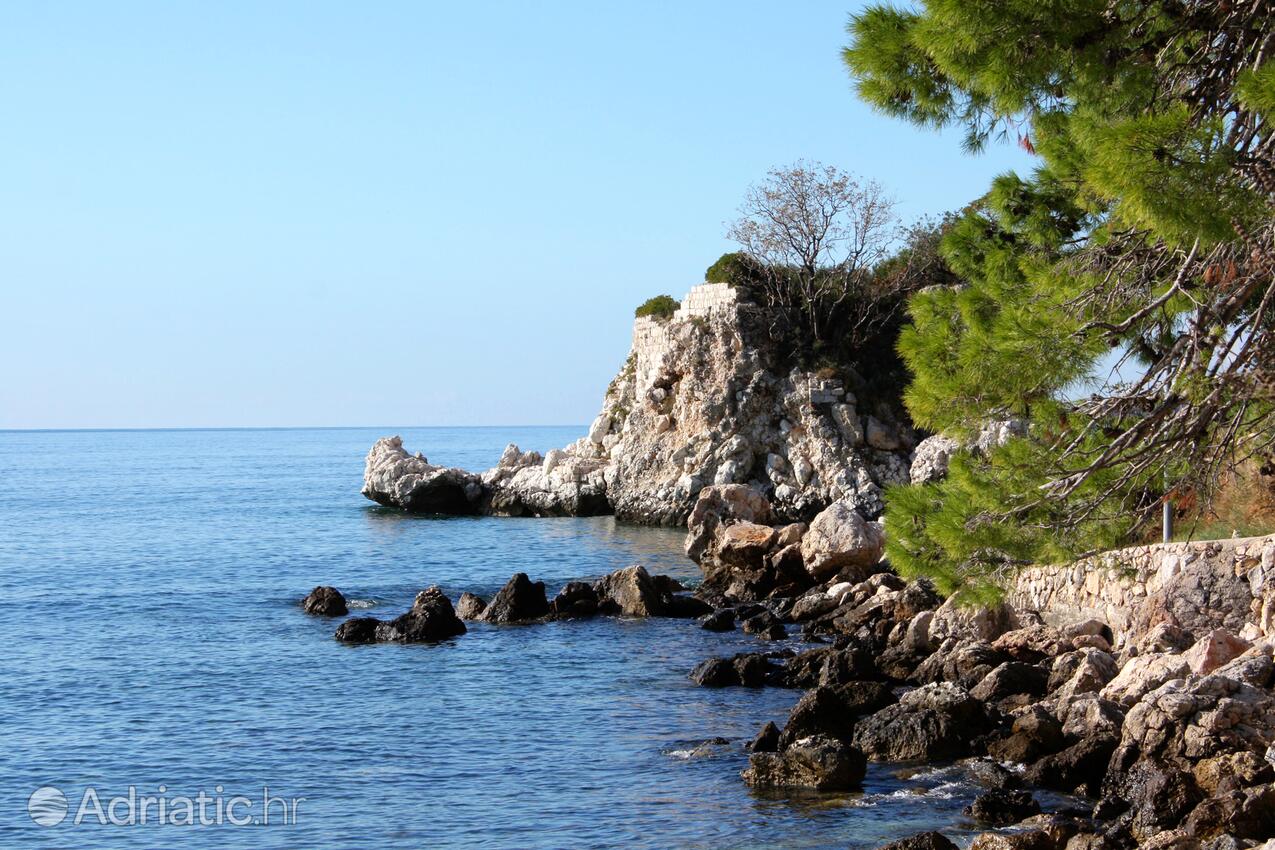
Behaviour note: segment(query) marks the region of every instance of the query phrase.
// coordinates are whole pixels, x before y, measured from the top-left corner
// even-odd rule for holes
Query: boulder
[[[706,687],[724,687],[740,684],[738,672],[730,659],[722,658],[710,658],[699,664],[691,672],[690,677],[696,684]]]
[[[484,488],[480,477],[463,470],[432,465],[421,455],[411,455],[403,449],[401,436],[381,438],[373,446],[366,458],[362,495],[382,505],[397,507],[410,512],[434,514],[473,514],[478,512],[484,495]]]
[[[1010,790],[1020,788],[1022,784],[1022,780],[1018,773],[1005,767],[993,758],[982,757],[966,759],[959,764],[968,779],[981,786],[993,790]]]
[[[876,850],[958,850],[958,846],[938,832],[931,831],[917,834],[881,846]]]
[[[776,541],[777,533],[773,527],[745,521],[741,521],[724,527],[716,544],[716,553],[719,561],[727,565],[748,566],[760,563]]]
[[[1234,635],[1225,629],[1214,629],[1203,636],[1183,655],[1192,672],[1200,674],[1210,673],[1241,655],[1251,646],[1250,642]]]
[[[993,641],[992,646],[1016,660],[1028,663],[1033,663],[1052,658],[1073,649],[1070,640],[1062,635],[1058,630],[1046,625],[1039,624],[1024,627],[1004,633]]]
[[[665,594],[667,600],[664,615],[671,618],[688,619],[694,619],[713,614],[713,607],[708,603],[693,595],[685,593]]]
[[[1068,654],[1073,660],[1071,673],[1063,683],[1053,694],[1060,699],[1068,699],[1083,694],[1098,692],[1117,675],[1118,670],[1115,660],[1109,653],[1093,648],[1083,648]]]
[[[1044,756],[1028,767],[1025,778],[1029,784],[1071,793],[1093,794],[1099,787],[1105,775],[1107,764],[1116,746],[1115,740],[1104,736],[1096,735],[1082,740],[1055,753]]]
[[[562,588],[550,603],[550,610],[553,616],[564,619],[585,618],[598,614],[599,604],[598,596],[592,585],[586,582],[578,581],[570,581]]]
[[[750,755],[749,766],[741,774],[747,784],[755,787],[778,788],[807,788],[823,791],[849,790],[858,787],[866,774],[866,759],[860,751],[840,740],[816,734],[796,742],[783,751],[775,753],[754,753]]]
[[[456,615],[463,620],[478,620],[486,607],[486,601],[474,594],[467,591],[461,594],[456,605]]]
[[[1016,716],[1012,724],[1010,734],[988,743],[988,753],[998,760],[1015,763],[1028,763],[1050,754],[1056,753],[1066,745],[1061,722],[1042,705],[1030,706]]]
[[[1185,656],[1164,652],[1153,652],[1128,659],[1113,679],[1104,686],[1100,692],[1102,697],[1128,707],[1134,705],[1146,694],[1171,680],[1183,678],[1191,671]]]
[[[733,609],[722,608],[704,616],[699,621],[700,627],[708,631],[719,632],[732,631],[735,627],[735,614]]]
[[[975,837],[969,846],[969,850],[1060,850],[1060,843],[1046,831],[1038,829],[1010,832],[990,832],[982,833]]]
[[[661,616],[667,613],[671,594],[663,594],[657,582],[642,565],[634,565],[614,572],[597,581],[593,586],[599,600],[599,610],[604,613],[638,617]]]
[[[1139,644],[1139,653],[1180,653],[1191,647],[1195,641],[1190,633],[1178,626],[1170,623],[1159,623],[1148,631]]]
[[[506,624],[524,623],[542,618],[548,615],[550,611],[543,582],[531,582],[526,573],[516,573],[492,599],[481,614],[481,619],[487,623]]]
[[[1003,663],[996,667],[980,680],[970,692],[973,697],[984,702],[998,702],[1016,697],[1039,697],[1044,695],[1049,676],[1040,666],[1011,661]]]
[[[408,612],[377,628],[377,641],[424,642],[435,642],[466,633],[466,626],[457,616],[450,601],[437,586],[431,586],[417,595],[411,608]]]
[[[778,752],[779,746],[780,730],[773,721],[768,721],[749,744],[750,752]]]
[[[328,586],[317,586],[301,601],[304,613],[321,616],[343,616],[349,613],[345,597],[334,587]]]
[[[1203,800],[1188,815],[1183,826],[1188,835],[1201,840],[1212,839],[1226,834],[1238,839],[1262,840],[1275,835],[1275,785],[1268,785],[1243,790],[1235,789]]]
[[[847,741],[852,737],[854,717],[848,715],[840,698],[830,687],[818,687],[803,695],[792,710],[779,739],[779,748],[784,749],[799,740],[814,734],[820,734]]]
[[[778,671],[766,656],[754,653],[742,653],[728,659],[722,658],[712,658],[701,663],[690,673],[690,678],[701,686],[712,687],[742,686],[755,688],[763,686]]]
[[[932,642],[939,643],[947,639],[974,640],[990,643],[1005,633],[1018,627],[1018,617],[1011,607],[1002,603],[994,606],[962,606],[954,597],[946,600],[935,612],[929,627],[929,635]]]
[[[376,629],[383,621],[374,617],[366,616],[350,618],[341,624],[334,635],[337,640],[348,643],[372,643],[376,641]]]
[[[418,593],[411,610],[389,622],[370,617],[359,617],[348,620],[339,627],[335,635],[336,639],[351,643],[390,642],[410,643],[421,642],[436,642],[465,633],[466,628],[463,622],[457,617],[450,601],[436,585]]]
[[[1009,660],[1006,654],[995,649],[988,643],[977,640],[963,640],[951,638],[942,643],[937,650],[915,669],[914,676],[917,681],[924,683],[949,681],[970,689],[975,686],[997,667]]]
[[[961,687],[944,682],[924,686],[904,695],[898,702],[860,720],[855,729],[852,743],[876,761],[926,761],[961,757],[969,754],[975,737],[987,731],[989,723],[982,704]]]
[[[824,593],[817,592],[800,598],[794,603],[789,617],[795,622],[803,622],[817,618],[833,610],[838,607],[838,601]]]
[[[801,551],[806,570],[816,580],[823,580],[846,570],[852,570],[860,579],[864,578],[880,559],[884,550],[884,533],[880,523],[866,520],[849,500],[843,499],[834,503],[815,517],[801,542]]]
[[[1041,807],[1034,797],[1027,791],[1019,790],[990,790],[977,796],[971,804],[963,810],[965,814],[981,824],[996,826],[1006,826],[1021,822],[1024,818],[1040,813]]]
[[[946,477],[951,457],[959,450],[959,442],[943,435],[935,435],[922,440],[916,447],[910,467],[910,479],[912,484],[922,484],[937,481]]]
[[[746,522],[766,525],[772,520],[772,509],[770,503],[759,490],[739,484],[727,484],[706,487],[700,490],[693,509],[687,520],[688,534],[685,545],[685,553],[697,564],[714,543],[719,527],[736,522]]]

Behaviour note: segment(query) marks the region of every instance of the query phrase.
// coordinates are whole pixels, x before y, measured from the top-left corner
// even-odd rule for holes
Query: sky
[[[683,295],[730,245],[724,234],[749,184],[800,158],[831,164],[885,184],[906,220],[959,207],[983,193],[994,174],[1033,166],[1026,153],[1005,144],[974,157],[961,152],[958,132],[933,133],[876,114],[856,99],[839,55],[853,2],[683,2],[521,2],[9,3],[0,16],[0,428],[575,424],[590,421],[628,350],[634,306],[655,294]]]

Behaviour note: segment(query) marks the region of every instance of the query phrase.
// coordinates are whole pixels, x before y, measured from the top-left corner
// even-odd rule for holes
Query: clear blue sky
[[[962,154],[956,134],[931,134],[874,114],[856,100],[838,55],[851,2],[730,2],[665,3],[470,2],[9,3],[0,12],[0,195],[0,428],[304,425],[553,424],[587,422],[627,350],[634,306],[655,293],[682,295],[729,244],[722,234],[745,189],[771,168],[804,156],[877,178],[891,189],[907,217],[958,207],[983,192],[994,173],[1031,166],[1024,153],[1002,145],[977,158]]]

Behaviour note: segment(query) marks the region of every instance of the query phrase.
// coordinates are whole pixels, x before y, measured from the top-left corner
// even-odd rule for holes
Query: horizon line
[[[396,430],[468,428],[474,429],[586,428],[588,423],[570,423],[566,424],[501,424],[479,425],[466,424],[460,425],[346,425],[324,426],[295,425],[283,426],[113,426],[0,428],[0,434],[15,433],[132,432],[160,431],[165,432],[188,431],[273,431],[326,430]]]

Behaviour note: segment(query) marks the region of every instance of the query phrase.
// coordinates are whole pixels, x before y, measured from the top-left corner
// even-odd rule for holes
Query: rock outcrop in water
[[[895,403],[868,397],[867,383],[852,370],[827,367],[814,372],[796,367],[766,336],[764,312],[725,283],[696,286],[672,317],[636,319],[630,355],[605,394],[602,409],[586,434],[569,446],[542,454],[509,446],[496,466],[481,475],[429,464],[423,456],[408,454],[398,436],[380,439],[367,456],[363,494],[374,501],[416,512],[534,516],[614,514],[625,521],[679,525],[685,522],[704,487],[744,483],[768,497],[777,522],[806,521],[836,502],[847,505],[868,521],[879,517],[885,485],[907,481],[917,438]]]
[[[387,621],[372,617],[354,617],[342,623],[335,635],[336,639],[348,643],[430,643],[445,640],[465,633],[467,629],[457,615],[450,601],[437,586],[432,586],[418,594],[410,610],[397,618]]]

